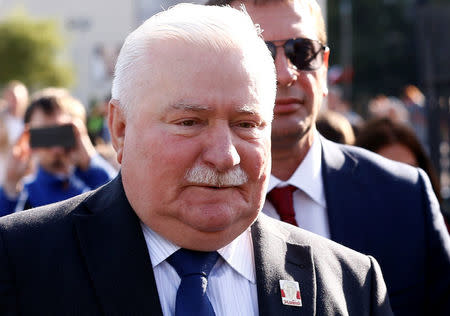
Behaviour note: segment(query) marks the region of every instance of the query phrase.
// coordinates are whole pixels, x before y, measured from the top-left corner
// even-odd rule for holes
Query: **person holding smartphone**
[[[24,119],[26,129],[12,149],[7,161],[5,181],[0,189],[0,217],[14,212],[63,200],[98,187],[113,178],[116,174],[116,170],[98,154],[89,138],[85,124],[86,118],[86,113],[82,104],[63,89],[45,89],[34,97],[26,111]]]

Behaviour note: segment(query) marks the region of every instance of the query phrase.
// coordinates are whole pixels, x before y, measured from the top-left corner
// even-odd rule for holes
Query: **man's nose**
[[[277,76],[277,85],[286,86],[290,86],[297,80],[298,76],[298,71],[295,66],[291,64],[291,63],[286,56],[282,46],[277,47],[277,52],[275,60],[275,64]]]
[[[234,167],[240,163],[240,156],[233,142],[233,135],[228,125],[226,126],[220,126],[213,127],[207,136],[205,149],[204,148],[202,157],[205,163],[220,172],[224,172]]]
[[[61,155],[65,153],[66,151],[64,147],[60,146],[53,146],[49,148],[49,150],[52,154],[57,155]]]

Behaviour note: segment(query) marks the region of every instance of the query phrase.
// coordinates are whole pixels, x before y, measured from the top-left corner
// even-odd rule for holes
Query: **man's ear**
[[[323,69],[322,82],[322,86],[323,96],[327,96],[328,94],[328,88],[327,75],[328,71],[329,63],[330,50],[329,47],[326,47],[323,57]]]
[[[125,137],[126,125],[126,117],[124,111],[120,105],[118,100],[112,99],[111,100],[108,105],[108,125],[111,137],[112,144],[117,154],[117,161],[121,164],[123,154],[123,150]]]

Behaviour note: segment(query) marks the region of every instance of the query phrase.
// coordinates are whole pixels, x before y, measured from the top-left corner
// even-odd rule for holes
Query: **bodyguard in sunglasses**
[[[269,185],[269,191],[263,212],[326,237],[361,252],[372,255],[379,261],[385,278],[392,307],[395,315],[450,315],[450,240],[445,228],[437,200],[425,173],[421,170],[391,161],[358,148],[339,145],[323,138],[316,130],[315,123],[323,98],[327,93],[327,71],[330,52],[328,47],[323,17],[316,1],[298,0],[252,0],[244,1],[210,0],[208,4],[239,6],[243,2],[253,21],[261,26],[266,43],[274,58],[277,74],[277,93],[272,130],[272,174]]]

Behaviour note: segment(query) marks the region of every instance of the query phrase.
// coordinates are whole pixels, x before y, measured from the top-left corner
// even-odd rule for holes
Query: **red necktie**
[[[295,212],[293,206],[293,198],[292,194],[297,188],[291,185],[286,186],[274,188],[268,194],[268,199],[274,206],[282,221],[298,226],[295,217]]]

